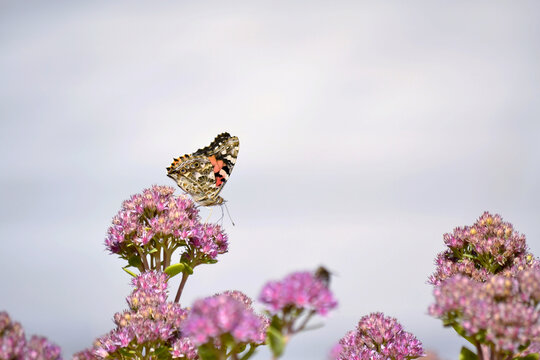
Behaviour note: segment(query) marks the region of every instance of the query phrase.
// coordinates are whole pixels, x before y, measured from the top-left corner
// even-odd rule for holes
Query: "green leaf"
[[[154,248],[152,249],[147,253],[150,254],[154,253],[158,251],[158,249]]]
[[[463,327],[457,323],[454,323],[451,325],[458,334],[465,339],[474,345],[475,343],[475,339],[471,337],[467,336],[467,335]]]
[[[190,275],[194,274],[193,273],[193,271],[192,267],[190,267],[187,263],[183,262],[181,263],[184,264],[185,268],[183,272],[188,273]]]
[[[283,327],[283,320],[277,315],[273,315],[272,318],[270,326],[280,332],[282,332],[281,331]]]
[[[133,272],[127,269],[128,266],[121,268],[126,272],[133,277],[135,277],[138,275]]]
[[[464,346],[463,346],[460,353],[459,358],[459,360],[478,360],[478,356],[472,351]]]
[[[282,333],[274,327],[270,326],[267,331],[267,337],[266,342],[271,349],[275,357],[280,357],[283,353],[285,349],[286,344],[286,340]]]
[[[532,353],[525,356],[519,357],[514,358],[514,359],[527,360],[538,360],[540,358],[540,354],[538,353]]]
[[[132,255],[128,260],[128,264],[133,267],[139,268],[142,264],[142,262],[139,256],[140,255]]]
[[[198,347],[198,354],[200,359],[203,360],[217,360],[219,359],[218,354],[217,354],[215,349],[207,344],[204,344]]]
[[[185,264],[181,263],[177,263],[179,264],[174,264],[167,267],[164,271],[164,272],[172,278],[181,272],[183,272],[185,268]]]
[[[169,358],[169,347],[165,346],[161,346],[155,350],[155,354],[158,358],[159,359],[165,359]]]
[[[121,355],[129,358],[132,355],[130,350],[127,348],[119,348],[118,351]]]
[[[222,335],[221,334],[220,339],[221,343],[227,347],[231,348],[231,349],[235,348],[236,342],[235,344],[235,339],[231,334],[227,333]]]

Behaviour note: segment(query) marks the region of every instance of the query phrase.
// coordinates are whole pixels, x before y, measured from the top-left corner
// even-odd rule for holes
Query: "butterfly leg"
[[[214,207],[212,205],[210,208],[210,212],[205,222],[206,223],[208,223],[212,214],[213,210]]]
[[[222,213],[220,219],[219,217],[218,222],[221,222],[221,224],[219,225],[223,226],[224,212],[223,208],[223,204],[220,205],[221,213]]]

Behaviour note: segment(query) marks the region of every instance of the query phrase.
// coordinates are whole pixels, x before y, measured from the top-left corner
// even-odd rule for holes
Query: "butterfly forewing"
[[[198,150],[192,154],[182,156],[174,160],[170,167],[167,168],[168,172],[168,176],[175,180],[180,188],[192,196],[195,201],[201,205],[205,206],[209,206],[221,204],[224,200],[218,195],[227,181],[235,164],[239,149],[239,141],[237,137],[232,137],[227,133],[222,133],[216,137],[209,146]]]

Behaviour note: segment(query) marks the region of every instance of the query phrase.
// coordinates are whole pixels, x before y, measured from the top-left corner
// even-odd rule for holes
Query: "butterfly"
[[[190,195],[199,204],[203,206],[212,206],[221,204],[225,201],[219,194],[229,177],[235,164],[238,155],[239,147],[239,139],[226,132],[218,135],[209,146],[202,148],[191,154],[187,154],[173,160],[172,164],[167,169],[167,176],[175,180],[180,188]]]

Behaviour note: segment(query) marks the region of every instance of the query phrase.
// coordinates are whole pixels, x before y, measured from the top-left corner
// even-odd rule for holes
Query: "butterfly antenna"
[[[233,226],[235,226],[235,225],[234,221],[233,221],[227,206],[225,202],[224,201],[224,205],[227,212],[229,218]]]
[[[224,207],[220,206],[221,212],[222,213],[219,219],[218,218],[218,222],[220,222],[220,226],[223,226],[224,213],[223,208]]]

